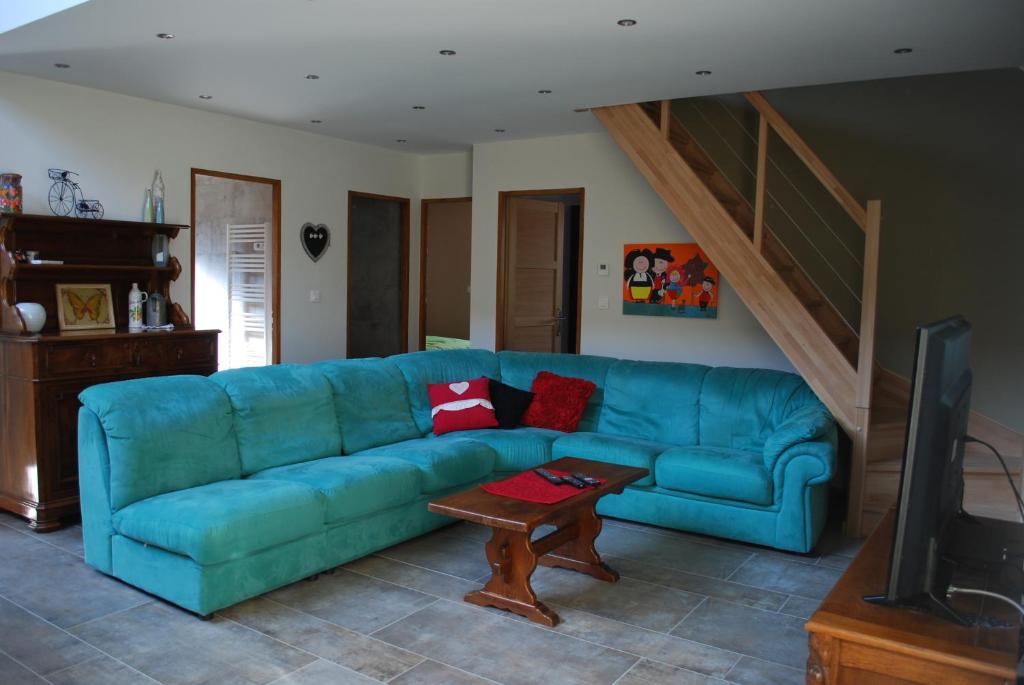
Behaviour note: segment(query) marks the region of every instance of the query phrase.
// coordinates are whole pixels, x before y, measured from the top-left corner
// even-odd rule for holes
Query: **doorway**
[[[278,323],[280,304],[280,209],[281,185],[280,180],[193,168],[191,172],[192,230],[192,283],[191,300],[194,325],[198,328],[221,330],[218,342],[218,367],[220,370],[280,363],[280,333]]]
[[[579,353],[580,343],[583,220],[584,212],[584,188],[549,190],[505,191],[499,193],[496,335],[496,349],[541,352]]]
[[[420,307],[419,349],[463,349],[469,347],[470,307],[471,224],[472,198],[423,199],[421,205]]]
[[[350,191],[348,198],[347,354],[348,358],[383,357],[408,351],[408,307],[409,199]]]

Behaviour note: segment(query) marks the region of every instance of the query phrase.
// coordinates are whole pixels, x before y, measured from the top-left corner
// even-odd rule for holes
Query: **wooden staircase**
[[[868,532],[862,524],[864,481],[866,470],[874,372],[874,335],[881,205],[876,199],[861,206],[800,137],[758,92],[745,95],[760,114],[755,199],[752,207],[672,113],[669,101],[596,108],[594,113],[679,220],[731,284],[736,292],[824,403],[853,442],[847,529],[855,535]],[[856,331],[847,324],[765,222],[766,167],[769,129],[782,139],[865,233],[860,329]]]

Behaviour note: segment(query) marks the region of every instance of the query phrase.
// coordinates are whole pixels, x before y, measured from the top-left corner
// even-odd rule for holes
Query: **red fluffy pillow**
[[[496,427],[498,423],[490,397],[488,378],[484,377],[473,380],[428,385],[428,395],[432,408],[433,432],[438,435],[454,431]]]
[[[531,388],[534,398],[520,421],[523,425],[557,430],[565,432],[575,432],[584,412],[588,401],[596,389],[596,385],[592,382],[584,379],[559,376],[553,373],[542,371],[535,377]]]

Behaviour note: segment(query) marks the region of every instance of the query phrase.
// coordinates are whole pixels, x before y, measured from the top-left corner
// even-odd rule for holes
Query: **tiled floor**
[[[388,682],[398,685],[506,683],[510,684],[615,683],[619,685],[694,684],[780,685],[802,683],[807,640],[801,626],[850,560],[855,544],[828,534],[814,555],[795,555],[619,521],[608,521],[598,543],[607,562],[623,574],[620,583],[610,585],[570,571],[540,567],[533,578],[536,591],[563,619],[551,630],[500,611],[475,607],[460,600],[488,575],[482,548],[489,531],[462,523],[349,564],[312,582],[300,582],[228,609],[207,623],[84,566],[79,527],[44,536],[29,533],[20,520],[0,513],[0,685],[177,683],[310,685]]]

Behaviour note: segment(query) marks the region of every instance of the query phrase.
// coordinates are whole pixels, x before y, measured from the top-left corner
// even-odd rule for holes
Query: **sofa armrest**
[[[108,574],[112,573],[111,538],[113,534],[110,489],[110,463],[106,434],[97,415],[86,406],[79,409],[78,426],[78,458],[80,501],[82,517],[82,529],[85,559],[88,564]]]
[[[763,450],[764,465],[770,471],[774,471],[776,463],[786,451],[799,444],[825,439],[831,431],[834,443],[835,426],[833,418],[822,405],[810,405],[802,408],[792,414],[774,430],[765,442]]]
[[[834,423],[819,440],[798,442],[781,453],[771,469],[775,499],[780,498],[786,485],[791,487],[798,484],[805,487],[827,482],[833,477],[836,465],[837,437],[836,429]]]

